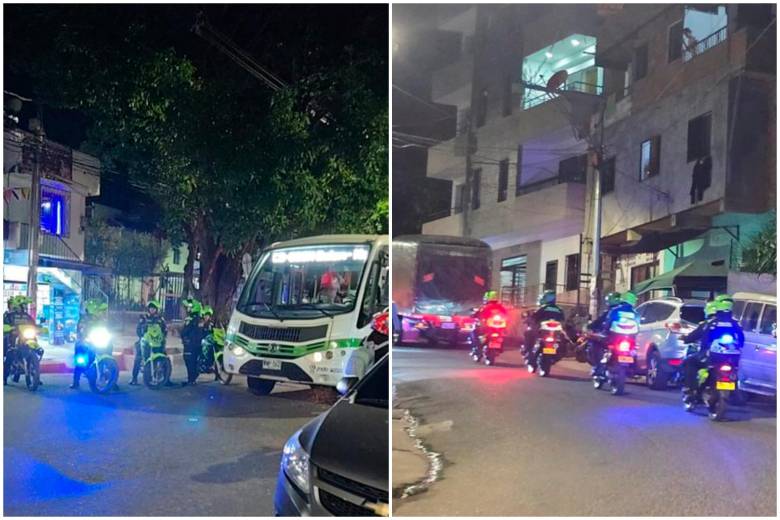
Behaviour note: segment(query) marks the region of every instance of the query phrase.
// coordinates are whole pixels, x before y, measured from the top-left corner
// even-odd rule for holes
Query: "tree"
[[[157,271],[170,246],[169,242],[158,238],[151,234],[109,225],[102,219],[91,219],[87,226],[85,234],[85,255],[88,262],[112,269],[115,275],[138,277],[148,276]]]
[[[214,57],[199,60],[160,43],[160,33],[144,20],[105,25],[105,11],[48,8],[13,25],[17,35],[11,68],[33,79],[37,96],[58,107],[80,111],[91,120],[83,150],[97,154],[107,168],[128,173],[134,183],[145,187],[163,209],[161,228],[172,242],[187,241],[189,250],[184,282],[189,285],[196,255],[200,263],[199,297],[211,305],[224,319],[241,273],[241,257],[275,240],[322,232],[387,232],[387,84],[377,80],[377,70],[387,73],[384,57],[345,48],[326,61],[296,60],[294,84],[273,94],[221,55],[215,57],[222,62],[214,71]],[[44,31],[51,39],[29,38]],[[328,114],[328,124],[320,122],[322,114]],[[295,47],[296,55],[306,51],[305,47]]]
[[[777,244],[776,221],[775,215],[773,213],[771,218],[766,222],[762,229],[751,238],[743,249],[742,254],[742,270],[760,274],[771,274],[776,276],[777,270],[776,248]]]

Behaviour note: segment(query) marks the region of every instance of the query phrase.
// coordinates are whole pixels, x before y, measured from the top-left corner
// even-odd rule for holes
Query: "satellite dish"
[[[557,72],[552,75],[548,80],[546,85],[547,91],[551,93],[556,91],[565,83],[568,78],[568,73],[565,69]]]

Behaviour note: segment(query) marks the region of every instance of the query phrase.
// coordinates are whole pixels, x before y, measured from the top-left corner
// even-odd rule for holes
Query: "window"
[[[479,209],[480,205],[480,196],[481,174],[481,169],[474,169],[472,172],[471,202],[472,209],[475,210]]]
[[[67,192],[54,189],[45,186],[41,186],[41,204],[40,225],[41,229],[50,234],[60,236],[68,236],[69,232],[69,197]]]
[[[659,174],[660,170],[660,150],[661,140],[660,136],[655,136],[641,143],[640,154],[640,181]]]
[[[742,313],[746,304],[746,302],[742,300],[735,300],[732,312],[732,316],[735,320],[740,321]]]
[[[557,281],[558,262],[555,260],[546,263],[544,290],[556,291]]]
[[[464,188],[464,184],[457,184],[455,186],[453,206],[453,214],[460,214],[463,210],[463,202]]]
[[[711,127],[711,113],[706,113],[688,121],[687,161],[690,162],[710,155]]]
[[[587,154],[584,154],[569,158],[559,162],[559,179],[563,182],[585,182],[587,169]]]
[[[515,183],[516,195],[517,197],[521,192],[521,177],[522,167],[523,151],[523,147],[520,143],[517,148],[516,167],[516,179]]]
[[[633,77],[634,81],[640,80],[647,75],[648,65],[648,48],[647,44],[644,44],[634,49],[633,68]]]
[[[377,259],[372,263],[364,293],[361,309],[357,324],[360,329],[369,324],[375,313],[381,311],[386,306],[387,284],[387,259],[388,255],[387,248],[383,247],[379,252]]]
[[[776,328],[776,305],[766,305],[761,319],[761,323],[759,333],[764,334],[770,335]]]
[[[695,324],[699,323],[705,319],[704,307],[700,305],[683,305],[681,308],[681,314],[680,312],[681,319],[690,323]]]
[[[181,259],[181,253],[180,248],[176,247],[177,248],[173,248],[173,263],[178,265],[180,263]]]
[[[601,194],[603,195],[614,191],[615,185],[615,157],[612,157],[603,161],[600,169],[601,181]]]
[[[502,259],[501,264],[500,278],[501,290],[501,298],[503,302],[516,306],[521,305],[525,303],[526,274],[527,264],[527,259],[526,255],[522,255],[513,257]]]
[[[566,255],[566,270],[565,289],[568,291],[576,290],[579,286],[580,256],[579,254]]]
[[[478,128],[484,126],[486,120],[488,104],[488,91],[484,88],[479,96],[478,103],[478,108],[476,116],[476,125]]]
[[[668,36],[668,62],[670,63],[678,59],[682,56],[683,38],[683,21],[681,20],[669,27]]]
[[[497,201],[500,202],[507,200],[508,182],[509,159],[504,159],[500,161],[499,166],[498,192]]]
[[[512,78],[510,74],[506,74],[503,79],[502,104],[502,116],[508,116],[512,114]]]
[[[761,308],[763,304],[752,302],[746,304],[745,310],[740,322],[740,324],[744,331],[755,331],[757,327]]]

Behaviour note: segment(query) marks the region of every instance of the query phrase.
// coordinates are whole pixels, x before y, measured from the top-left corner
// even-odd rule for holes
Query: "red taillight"
[[[551,343],[555,341],[555,337],[551,335],[546,337],[545,338],[545,342]]]
[[[496,314],[491,317],[487,319],[487,326],[493,328],[506,328],[506,321],[503,315],[499,314]]]
[[[719,369],[722,372],[730,372],[732,371],[732,367],[729,365],[721,365]]]
[[[668,359],[668,364],[671,366],[678,366],[682,364],[682,359],[670,359],[669,361]]]
[[[492,332],[491,337],[496,338],[500,337],[500,334],[498,333],[493,333]]]
[[[627,340],[622,340],[618,345],[618,350],[622,352],[629,352],[631,349],[631,344],[632,343]]]

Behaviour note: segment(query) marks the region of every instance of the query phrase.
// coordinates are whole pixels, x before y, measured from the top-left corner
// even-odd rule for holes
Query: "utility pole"
[[[601,273],[600,241],[601,233],[602,221],[601,178],[603,163],[604,131],[604,121],[606,105],[603,104],[600,111],[599,124],[599,137],[594,151],[596,159],[594,167],[593,192],[593,197],[594,225],[592,243],[592,254],[593,268],[591,280],[592,280],[592,292],[590,306],[590,315],[595,316],[598,314],[599,306],[601,302],[601,290],[602,286]]]
[[[44,140],[44,132],[42,118],[42,108],[39,102],[37,108],[37,118],[31,128],[35,134],[35,161],[32,174],[31,185],[30,208],[29,245],[27,293],[32,302],[30,312],[33,317],[37,317],[37,278],[39,255],[40,213],[41,209],[40,194],[40,169]]]

